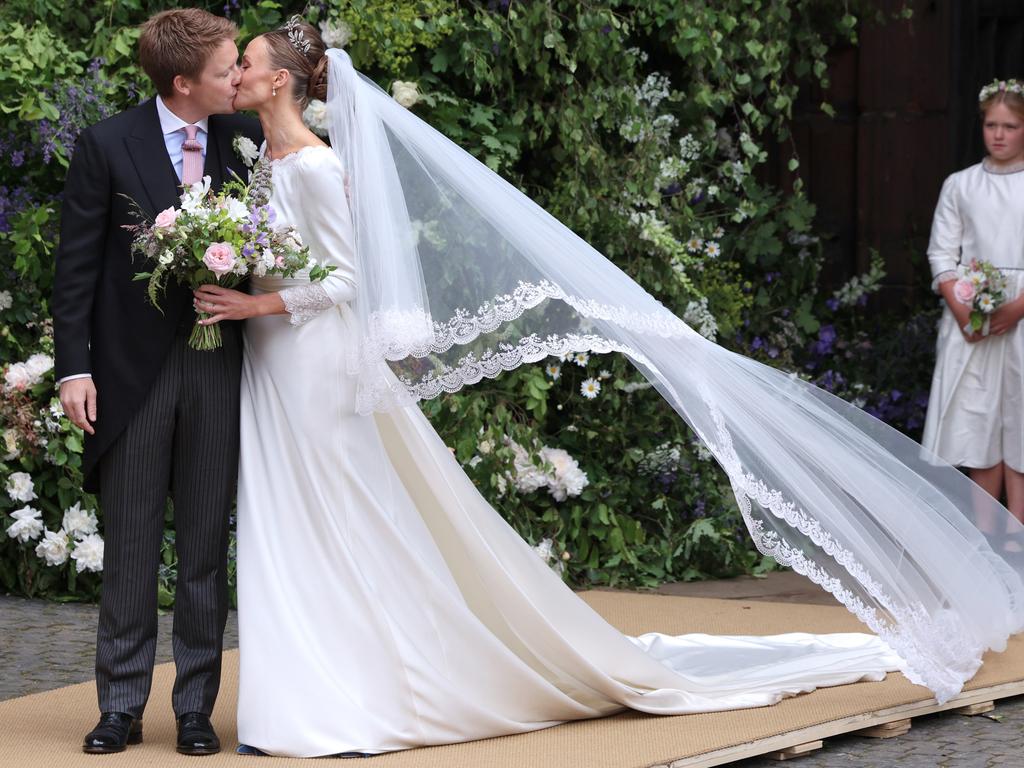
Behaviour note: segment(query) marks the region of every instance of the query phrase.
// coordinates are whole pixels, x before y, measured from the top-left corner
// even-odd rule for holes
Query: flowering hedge
[[[861,2],[846,2],[838,15],[831,0],[719,0],[715,2],[520,0],[335,0],[308,5],[306,14],[321,25],[329,44],[347,46],[355,63],[414,111],[529,193],[706,336],[771,364],[793,369],[912,433],[920,426],[934,327],[931,315],[900,322],[867,318],[862,308],[883,277],[879,264],[831,294],[820,291],[822,256],[795,155],[787,160],[796,182],[786,191],[765,183],[758,173],[771,145],[787,146],[787,125],[801,86],[827,82],[825,55],[832,44],[855,41]],[[644,584],[763,570],[774,566],[752,550],[723,474],[656,392],[621,357],[576,355],[525,367],[422,406],[479,488],[537,550],[575,584]],[[7,289],[0,294],[0,363],[4,368],[0,519],[0,589],[67,599],[94,598],[99,585],[103,524],[95,499],[79,492],[82,436],[60,413],[53,389],[51,328],[47,316],[60,190],[75,137],[85,125],[141,100],[149,89],[134,60],[135,26],[151,10],[139,0],[70,9],[55,0],[7,0],[0,12],[0,262]],[[233,17],[246,37],[305,7],[291,2],[230,0],[211,9]],[[173,512],[169,504],[161,573],[161,604],[172,603],[175,570]],[[902,360],[896,372],[876,365],[881,357]],[[314,103],[305,116],[315,127],[324,111]]]

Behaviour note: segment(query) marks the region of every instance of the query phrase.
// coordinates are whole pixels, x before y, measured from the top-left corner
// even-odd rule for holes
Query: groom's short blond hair
[[[200,9],[187,8],[163,11],[151,17],[140,26],[139,50],[140,64],[161,96],[168,97],[173,93],[173,80],[178,75],[197,80],[210,56],[225,40],[235,40],[238,34],[237,26],[229,20]]]

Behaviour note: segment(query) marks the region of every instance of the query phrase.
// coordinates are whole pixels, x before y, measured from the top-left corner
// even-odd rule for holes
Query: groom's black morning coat
[[[150,216],[179,203],[181,189],[163,139],[155,98],[86,129],[79,138],[67,176],[51,308],[54,319],[56,377],[91,373],[98,392],[96,435],[86,435],[83,469],[86,491],[98,489],[97,461],[123,430],[146,397],[166,357],[180,323],[192,317],[191,292],[171,284],[157,309],[146,300],[146,281],[133,281],[134,274],[150,269],[144,259],[131,253],[132,234],[121,227],[139,222],[131,213],[131,198]],[[260,143],[259,125],[254,119],[236,115],[210,115],[204,174],[211,176],[214,189],[231,178],[231,169],[245,179],[248,171],[232,147],[233,138],[240,134]],[[240,355],[240,331],[236,323],[223,323],[224,347]]]

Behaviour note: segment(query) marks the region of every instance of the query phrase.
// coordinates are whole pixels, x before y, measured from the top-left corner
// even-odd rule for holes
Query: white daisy
[[[601,390],[601,383],[597,380],[593,378],[588,378],[581,383],[581,394],[588,399],[593,399],[597,397]]]
[[[561,365],[554,363],[547,365],[545,370],[548,376],[552,377],[552,380],[556,380],[560,378]]]
[[[585,352],[579,352],[574,355],[573,360],[577,365],[581,367],[585,367],[589,360],[589,355]]]

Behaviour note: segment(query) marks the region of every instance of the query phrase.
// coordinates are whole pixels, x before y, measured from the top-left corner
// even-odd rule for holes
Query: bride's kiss
[[[229,512],[236,486],[240,667],[238,731],[241,742],[269,754],[299,756],[381,752],[524,732],[628,709],[664,715],[769,705],[789,695],[900,671],[947,700],[977,671],[982,654],[1024,627],[1024,582],[971,522],[979,503],[1004,516],[998,503],[973,501],[970,481],[871,417],[803,382],[722,349],[703,338],[572,232],[356,72],[344,50],[326,48],[316,29],[298,17],[249,41],[239,60],[233,24],[196,9],[154,15],[141,29],[140,56],[157,96],[82,133],[68,173],[53,305],[57,366],[65,412],[89,434],[85,464],[90,488],[98,487],[107,531],[97,659],[100,723],[85,739],[86,752],[115,752],[141,740],[156,638],[156,573],[166,496],[173,498],[180,566],[174,629],[179,752],[208,755],[221,747],[209,720],[219,687],[222,635],[228,604],[226,569]],[[757,547],[833,592],[874,634],[719,637],[620,634],[577,597],[482,497],[415,403],[545,357],[583,351],[624,353],[690,424],[729,475]],[[209,175],[215,189],[246,167],[230,146],[239,134],[254,141],[273,179],[270,203],[281,226],[295,227],[317,262],[334,268],[324,280],[266,274],[240,288],[171,286],[163,315],[147,303],[144,286],[132,281],[127,194],[153,215],[174,204],[181,187]],[[187,344],[196,309],[223,328],[223,347],[199,352]],[[330,145],[306,128],[301,115],[312,99],[326,101]],[[418,239],[416,223],[426,220],[440,236]]]

